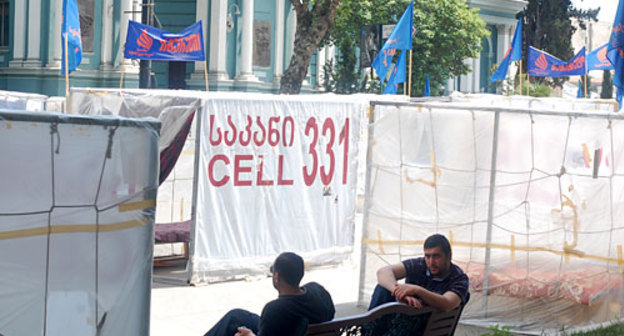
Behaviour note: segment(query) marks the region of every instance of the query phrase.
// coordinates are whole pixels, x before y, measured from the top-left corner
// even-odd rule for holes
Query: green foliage
[[[595,330],[584,332],[579,332],[570,334],[570,336],[619,336],[624,335],[624,324],[620,323],[605,327],[599,328]]]
[[[488,329],[494,333],[491,333],[481,334],[481,336],[513,336],[515,335],[508,330],[511,330],[511,326],[505,326],[499,327],[499,325],[493,325],[495,326],[490,326]]]
[[[584,29],[586,20],[590,20],[597,21],[597,16],[598,10],[577,10],[572,5],[571,0],[529,0],[526,9],[518,14],[518,18],[524,18],[523,33],[523,62],[527,65],[528,51],[529,46],[545,51],[554,56],[566,61],[574,56],[574,52],[571,41],[572,36],[576,29],[572,25],[570,18],[574,17],[580,19],[580,26]],[[535,79],[541,83],[547,83],[552,86],[562,86],[563,82],[567,81],[568,77],[552,78],[547,78],[539,77]],[[525,72],[528,67],[524,67]]]
[[[612,99],[613,97],[613,82],[610,70],[603,70],[603,79],[602,84],[601,93],[600,97],[604,99]]]
[[[463,62],[465,58],[477,57],[481,49],[481,39],[489,35],[485,22],[479,18],[477,10],[468,8],[465,0],[447,0],[443,1],[415,0],[414,13],[414,24],[416,32],[413,42],[412,75],[412,96],[422,96],[427,72],[430,76],[431,94],[438,95],[442,92],[444,83],[451,77],[469,73],[471,69]],[[409,0],[341,0],[336,20],[328,41],[333,42],[341,52],[332,76],[335,82],[334,91],[347,92],[353,88],[357,90],[370,90],[376,83],[361,83],[362,80],[370,80],[367,75],[363,78],[349,74],[360,72],[355,59],[348,57],[348,53],[354,54],[360,42],[360,34],[362,26],[373,24],[389,24],[396,23],[409,3]]]

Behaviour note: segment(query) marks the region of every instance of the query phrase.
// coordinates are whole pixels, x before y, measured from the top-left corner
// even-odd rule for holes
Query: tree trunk
[[[296,12],[297,18],[297,23],[293,53],[288,67],[281,78],[280,85],[280,94],[297,94],[300,92],[302,83],[305,78],[312,56],[314,52],[333,24],[335,17],[338,4],[341,0],[320,0],[315,3],[311,12],[308,7],[308,1],[291,0]]]

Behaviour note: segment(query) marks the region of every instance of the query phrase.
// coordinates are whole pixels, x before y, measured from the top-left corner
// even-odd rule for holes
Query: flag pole
[[[588,98],[587,91],[587,87],[588,75],[585,75],[584,82],[585,82],[584,89],[584,98]]]
[[[412,78],[412,61],[413,53],[411,48],[410,51],[409,57],[410,55],[409,62],[409,76],[408,93],[408,97],[411,97]]]
[[[523,80],[522,75],[523,73],[522,60],[520,60],[519,63],[520,72],[519,77],[519,86],[520,90],[519,91],[521,96],[523,94],[522,85]]]
[[[209,91],[208,75],[207,68],[207,62],[208,61],[204,60],[204,67],[205,83],[206,91]]]
[[[68,35],[66,30],[65,35],[65,44],[64,42],[65,56],[64,62],[65,68],[65,99],[66,97],[65,106],[65,112],[67,113],[69,110],[69,79],[68,72],[69,74],[68,63]]]
[[[125,69],[124,62],[125,59],[123,55],[122,56],[121,63],[121,67],[120,84],[120,89],[122,89],[123,88],[124,74]]]

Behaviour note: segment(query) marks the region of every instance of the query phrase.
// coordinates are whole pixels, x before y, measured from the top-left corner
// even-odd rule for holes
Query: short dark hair
[[[433,234],[426,239],[424,243],[424,249],[428,249],[438,247],[440,247],[447,257],[451,255],[451,248],[450,243],[447,238],[443,235],[439,234]]]
[[[298,287],[304,273],[304,262],[302,258],[298,255],[294,253],[290,252],[284,252],[279,255],[276,259],[273,266],[273,271],[279,273],[279,278],[283,280],[289,285]]]

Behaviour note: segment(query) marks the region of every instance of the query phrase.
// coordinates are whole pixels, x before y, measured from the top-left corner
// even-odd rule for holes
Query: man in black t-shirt
[[[452,254],[450,243],[443,235],[435,234],[426,239],[424,243],[424,257],[409,259],[405,260],[400,263],[383,267],[377,271],[378,284],[375,289],[371,299],[369,310],[385,303],[399,301],[417,308],[425,306],[430,306],[440,311],[448,312],[461,305],[465,305],[469,301],[468,278],[462,270],[451,262]],[[400,316],[392,321],[386,320],[380,322],[374,326],[370,326],[368,334],[373,335],[381,334],[392,335],[396,332],[405,333],[398,325],[402,325]],[[409,335],[421,335],[427,315],[414,318],[409,324]],[[399,284],[398,280],[405,279],[405,284]],[[390,327],[390,332],[386,331]]]
[[[236,309],[229,312],[212,328],[204,336],[290,336],[296,335],[297,332],[304,331],[308,323],[320,323],[334,319],[335,309],[330,294],[318,283],[312,282],[300,287],[299,285],[304,273],[304,263],[301,257],[293,253],[285,252],[277,257],[271,269],[273,276],[273,284],[279,294],[278,298],[266,304],[260,316],[241,309]]]

